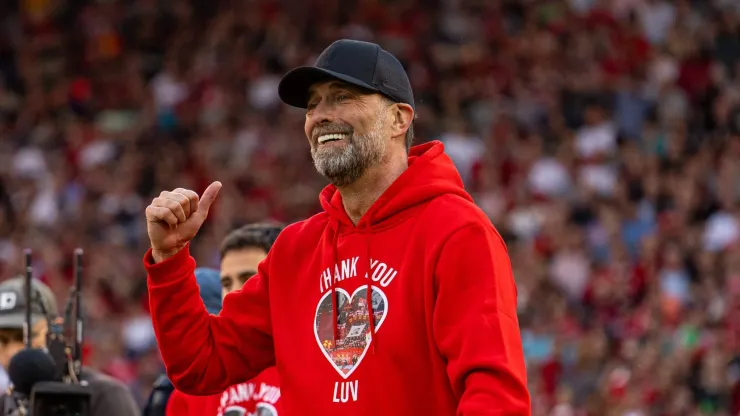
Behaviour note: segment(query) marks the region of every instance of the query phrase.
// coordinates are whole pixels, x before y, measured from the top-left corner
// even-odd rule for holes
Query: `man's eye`
[[[345,94],[339,94],[338,96],[337,94],[336,101],[338,102],[342,102],[347,100],[348,98],[349,100],[349,96]]]

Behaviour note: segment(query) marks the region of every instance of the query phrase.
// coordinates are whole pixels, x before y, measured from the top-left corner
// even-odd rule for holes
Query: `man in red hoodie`
[[[241,291],[226,297],[220,316],[208,315],[200,301],[188,244],[202,225],[222,184],[212,183],[201,196],[183,188],[162,192],[146,210],[151,249],[144,255],[154,327],[168,374],[177,388],[189,394],[210,395],[252,377],[276,363],[281,383],[282,415],[530,415],[530,400],[516,310],[516,288],[505,244],[483,212],[474,203],[440,141],[411,147],[414,101],[409,80],[399,60],[375,44],[341,39],[322,52],[314,66],[293,69],[281,81],[278,92],[284,103],[306,109],[305,131],[316,169],[331,182],[319,195],[324,212],[285,228],[265,260]]]

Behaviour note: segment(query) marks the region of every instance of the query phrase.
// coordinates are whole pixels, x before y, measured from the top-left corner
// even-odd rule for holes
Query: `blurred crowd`
[[[34,249],[34,273],[50,285],[62,303],[72,278],[72,251],[79,246],[86,250],[84,300],[88,319],[86,362],[128,383],[142,401],[162,368],[148,314],[145,276],[140,262],[147,246],[143,209],[160,191],[181,186],[199,191],[216,178],[226,185],[192,251],[201,265],[218,266],[218,242],[232,227],[258,220],[296,221],[319,211],[317,194],[326,182],[314,172],[303,131],[303,112],[283,106],[275,92],[280,78],[291,67],[312,63],[321,50],[337,38],[371,39],[396,55],[407,67],[417,100],[416,143],[441,139],[477,202],[507,240],[518,285],[520,318],[535,415],[736,415],[740,414],[740,25],[740,2],[733,0],[24,0],[0,2],[0,279],[20,273],[23,247]]]

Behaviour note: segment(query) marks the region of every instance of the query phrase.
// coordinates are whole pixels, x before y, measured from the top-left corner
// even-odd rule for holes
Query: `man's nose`
[[[311,117],[316,124],[330,123],[334,121],[335,117],[334,110],[333,106],[329,105],[324,99],[323,101],[317,104],[314,108],[312,112]]]

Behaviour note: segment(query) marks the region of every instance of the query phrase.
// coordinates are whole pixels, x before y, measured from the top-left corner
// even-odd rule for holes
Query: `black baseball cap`
[[[390,53],[381,48],[378,44],[355,40],[343,39],[334,42],[321,53],[314,66],[298,67],[288,72],[282,79],[278,88],[278,95],[284,103],[295,107],[307,108],[310,87],[316,83],[334,80],[342,81],[369,91],[379,93],[396,102],[409,104],[415,109],[414,97],[408,77],[400,61]]]

